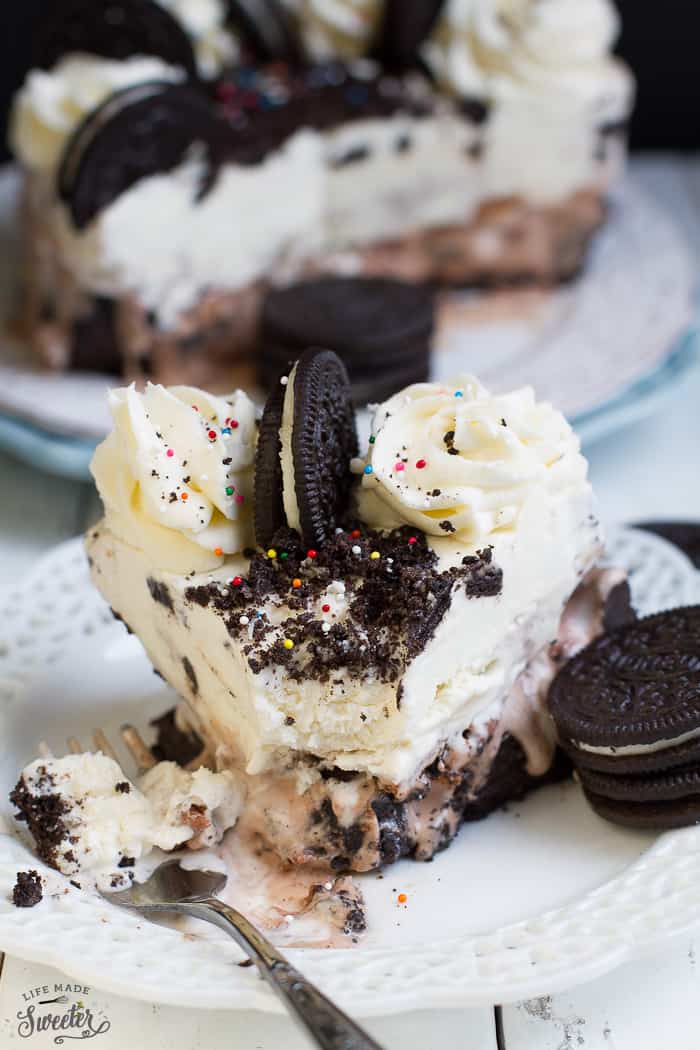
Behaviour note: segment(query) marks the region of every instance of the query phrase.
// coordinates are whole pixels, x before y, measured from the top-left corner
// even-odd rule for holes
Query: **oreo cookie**
[[[446,0],[384,0],[384,13],[379,37],[372,56],[390,69],[403,70],[420,64],[419,57],[421,47],[431,34],[445,5]]]
[[[598,814],[605,819],[624,826],[641,830],[656,831],[670,830],[689,826],[700,822],[700,794],[677,800],[652,802],[621,802],[586,792],[587,799]]]
[[[353,399],[356,403],[384,399],[408,384],[426,381],[429,377],[431,346],[434,329],[434,293],[427,287],[389,279],[326,277],[269,292],[263,306],[260,333],[259,371],[262,384],[271,386],[282,368],[308,346],[323,346],[332,349],[343,361],[350,377]]]
[[[59,195],[68,208],[76,229],[83,229],[104,209],[138,181],[148,175],[170,171],[179,165],[195,143],[204,147],[205,174],[198,194],[203,197],[214,182],[220,166],[231,148],[232,133],[228,125],[216,115],[206,95],[193,85],[155,82],[133,86],[111,96],[80,124],[65,148],[58,176]]]
[[[694,564],[696,568],[700,569],[700,523],[688,521],[662,521],[658,522],[641,522],[634,527],[651,532],[679,547]]]
[[[123,60],[136,55],[157,56],[172,65],[182,67],[192,79],[197,77],[196,61],[191,40],[179,21],[155,0],[54,0],[48,13],[41,19],[35,43],[34,66],[46,69],[53,67],[60,58],[70,52],[83,52],[114,60]]]
[[[700,796],[700,764],[694,767],[644,776],[619,776],[579,769],[579,776],[586,792],[613,801],[638,803],[647,802],[659,803],[688,798],[696,795]]]
[[[563,747],[574,762],[587,797],[600,815],[626,825],[652,828],[677,827],[700,820],[700,605],[658,613],[600,637],[565,665],[551,685],[548,702]]]
[[[287,525],[300,533],[305,544],[311,547],[320,547],[333,533],[338,521],[347,510],[351,485],[350,460],[357,455],[358,441],[347,373],[342,361],[331,351],[310,348],[299,358],[288,376],[283,376],[278,385],[284,392],[281,400],[279,390],[275,389],[266,406],[260,433],[256,466],[256,529],[258,543],[264,546],[269,543],[282,513]]]
[[[666,740],[671,747],[689,732],[700,732],[700,605],[657,614],[600,637],[567,663],[553,683],[549,695],[549,706],[561,736],[566,742],[598,749],[637,748],[657,748]]]
[[[227,25],[241,38],[245,48],[253,60],[260,62],[283,61],[293,65],[302,65],[306,59],[304,48],[294,23],[288,12],[278,0],[227,0]]]

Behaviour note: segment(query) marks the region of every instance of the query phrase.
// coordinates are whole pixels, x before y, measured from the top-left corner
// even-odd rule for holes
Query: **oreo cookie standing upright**
[[[258,543],[264,546],[270,542],[280,518],[280,502],[285,523],[300,533],[305,544],[311,548],[320,547],[333,533],[339,520],[347,509],[352,478],[350,460],[357,455],[358,441],[347,372],[337,355],[327,350],[311,349],[305,352],[278,384],[283,393],[280,413],[280,393],[276,388],[266,406],[260,433],[256,465],[256,526]]]
[[[290,14],[278,0],[227,0],[227,24],[241,39],[251,58],[258,62],[286,62],[294,66],[300,66],[307,60],[303,45]]]
[[[428,380],[434,323],[434,293],[429,287],[386,278],[323,277],[269,292],[263,305],[260,330],[259,370],[262,383],[268,387],[272,386],[280,372],[308,346],[322,346],[333,350],[343,361],[350,377],[353,398],[356,403],[383,400],[404,386]]]
[[[388,68],[400,71],[421,64],[419,58],[421,47],[431,34],[446,4],[446,0],[384,0],[384,9],[379,37],[372,55]]]
[[[35,40],[33,65],[45,69],[53,67],[60,58],[71,52],[87,53],[108,59],[123,60],[136,55],[156,56],[169,64],[183,68],[191,78],[197,78],[197,68],[192,42],[184,28],[175,17],[155,0],[53,0],[39,23]]]

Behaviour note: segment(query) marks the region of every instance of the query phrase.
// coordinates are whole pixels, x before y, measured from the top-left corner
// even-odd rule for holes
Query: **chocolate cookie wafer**
[[[46,69],[51,69],[61,57],[71,52],[87,53],[114,60],[124,60],[136,55],[156,56],[170,64],[182,68],[193,78],[197,77],[196,63],[192,43],[179,21],[166,9],[154,0],[110,0],[109,4],[97,0],[53,0],[39,24],[34,51],[34,65]]]
[[[265,546],[277,530],[280,522],[299,532],[308,548],[319,547],[331,536],[340,517],[346,509],[351,485],[350,460],[357,455],[358,441],[347,373],[342,361],[331,351],[310,348],[301,356],[289,373],[279,379],[266,406],[260,430],[256,463],[256,532],[258,543]]]
[[[428,287],[389,279],[327,277],[272,291],[267,297],[262,312],[259,364],[261,382],[270,389],[281,370],[309,346],[328,347],[340,357],[348,370],[354,402],[358,403],[383,400],[404,386],[428,380],[434,321],[434,295]]]
[[[675,827],[700,820],[700,607],[694,606],[656,614],[600,637],[565,665],[553,682],[549,695],[549,706],[563,746],[575,764],[588,799],[600,815],[623,824],[644,827]]]

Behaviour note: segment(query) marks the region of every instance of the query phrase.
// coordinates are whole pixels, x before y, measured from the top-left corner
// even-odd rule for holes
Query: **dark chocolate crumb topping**
[[[153,754],[157,761],[172,761],[182,766],[186,765],[202,753],[205,744],[194,731],[186,732],[179,728],[176,717],[176,708],[171,708],[158,718],[151,720],[150,725],[156,730],[156,742],[152,749]]]
[[[123,781],[116,784],[115,789],[117,793],[125,794],[129,794],[131,790],[131,785],[129,781]]]
[[[46,794],[39,794],[31,791],[22,777],[9,797],[12,804],[19,810],[16,819],[27,823],[30,832],[35,841],[39,856],[45,863],[54,868],[58,868],[58,847],[69,835],[64,819],[69,807],[61,795],[50,790],[54,785],[53,777],[44,766],[39,768],[38,790],[48,789]],[[64,855],[70,863],[69,853]]]
[[[148,577],[146,582],[153,601],[162,605],[167,609],[172,612],[174,609],[172,598],[166,585],[156,580],[152,577]]]
[[[371,118],[388,118],[399,113],[419,118],[430,116],[436,109],[436,96],[427,78],[415,73],[406,76],[385,74],[380,67],[366,62],[358,64],[332,61],[301,68],[281,63],[262,67],[238,67],[219,86],[220,111],[232,129],[228,158],[242,165],[256,164],[287,140],[300,127],[309,127],[322,132],[356,121]],[[369,154],[369,147],[358,143],[361,154],[350,153],[339,159],[339,164],[365,159]]]
[[[409,661],[423,650],[449,608],[455,591],[462,588],[470,598],[493,596],[502,590],[502,571],[492,563],[491,548],[464,558],[461,565],[439,573],[438,560],[423,534],[407,526],[387,534],[352,528],[336,532],[322,547],[309,553],[294,530],[280,529],[273,540],[274,557],[259,551],[252,558],[247,576],[238,586],[222,587],[218,582],[186,589],[185,600],[214,608],[221,614],[232,637],[246,641],[243,651],[254,674],[279,665],[293,680],[329,681],[335,671],[346,670],[356,677],[392,682],[400,680]],[[333,616],[332,584],[345,585],[348,604],[342,619]],[[272,623],[273,606],[286,606],[291,614],[280,623]]]
[[[41,878],[36,870],[31,870],[26,872],[18,872],[16,878],[16,883],[12,892],[12,901],[15,906],[19,908],[30,908],[35,906],[40,903],[43,897],[42,882]]]

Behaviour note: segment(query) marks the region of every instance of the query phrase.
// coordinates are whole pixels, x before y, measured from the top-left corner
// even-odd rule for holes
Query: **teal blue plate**
[[[584,445],[600,439],[620,428],[635,422],[655,411],[666,402],[688,374],[700,364],[700,324],[689,330],[658,368],[629,387],[621,394],[602,405],[575,418],[573,423]],[[56,475],[77,481],[86,481],[90,479],[89,464],[95,448],[94,442],[52,434],[27,423],[0,415],[0,449],[4,450],[30,465]]]

